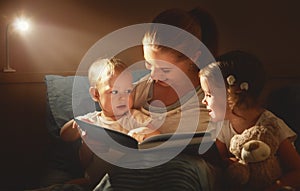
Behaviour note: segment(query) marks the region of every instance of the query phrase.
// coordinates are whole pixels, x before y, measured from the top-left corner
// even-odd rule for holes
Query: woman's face
[[[209,112],[209,114],[214,122],[221,121],[225,119],[226,117],[227,104],[226,99],[226,95],[224,92],[224,88],[220,88],[216,87],[211,83],[210,84],[206,77],[202,77],[201,75],[200,80],[202,89],[204,93],[205,94],[203,99],[202,102],[205,105]]]
[[[154,49],[149,46],[144,46],[144,51],[145,65],[147,69],[151,70],[151,78],[157,83],[155,84],[165,87],[173,86],[171,87],[175,88],[179,88],[181,90],[188,88],[186,87],[193,88],[196,80],[199,84],[199,80],[196,70],[190,65],[194,64],[188,59],[178,59],[178,55],[170,51],[162,51]],[[193,86],[189,87],[189,83]]]

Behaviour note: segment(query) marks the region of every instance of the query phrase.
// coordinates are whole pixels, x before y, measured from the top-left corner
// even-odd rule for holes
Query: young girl
[[[236,134],[240,134],[245,130],[255,125],[264,125],[263,122],[270,118],[274,118],[279,130],[280,137],[279,139],[280,145],[277,152],[278,159],[284,174],[276,180],[269,188],[261,188],[268,190],[277,190],[282,187],[287,186],[295,188],[300,188],[300,184],[299,180],[300,174],[300,157],[294,147],[293,142],[296,138],[296,135],[284,122],[269,111],[264,109],[259,103],[259,98],[264,86],[265,78],[264,70],[262,64],[253,56],[247,53],[240,51],[232,51],[219,57],[216,62],[212,63],[204,68],[199,73],[201,86],[206,96],[202,101],[206,106],[213,121],[217,122],[222,120],[222,122],[216,123],[220,129],[216,142],[217,146],[226,166],[232,163],[237,162],[228,150],[231,138]],[[224,83],[225,83],[226,98],[225,103],[221,93],[222,86],[224,88]],[[217,80],[221,73],[223,80]]]

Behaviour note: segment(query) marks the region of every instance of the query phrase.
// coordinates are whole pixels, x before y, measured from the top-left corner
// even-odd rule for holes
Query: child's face
[[[225,115],[227,108],[226,95],[224,91],[224,88],[220,88],[216,87],[211,83],[210,84],[206,77],[201,77],[200,75],[200,81],[202,89],[203,90],[205,95],[202,101],[203,104],[205,104],[207,109],[209,110],[209,114],[214,122],[223,120],[226,118]]]
[[[112,77],[107,80],[103,81],[101,86],[98,90],[99,94],[99,102],[102,108],[102,110],[105,116],[108,116],[116,119],[122,116],[127,112],[129,111],[133,104],[133,100],[132,95],[131,93],[133,88],[132,83],[132,77],[130,73],[126,72],[122,72],[121,74],[119,73],[115,73]]]

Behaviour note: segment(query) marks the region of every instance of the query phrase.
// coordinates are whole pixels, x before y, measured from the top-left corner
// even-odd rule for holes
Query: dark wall
[[[266,0],[262,1],[240,1],[228,0],[224,1],[212,0],[185,0],[179,1],[167,0],[163,1],[117,0],[9,0],[0,2],[0,56],[1,70],[5,63],[5,34],[6,26],[16,15],[25,15],[31,18],[32,30],[27,35],[10,34],[10,65],[18,71],[14,73],[6,73],[0,72],[0,101],[1,131],[2,135],[1,144],[1,182],[0,186],[18,188],[31,187],[37,180],[44,166],[45,156],[45,149],[47,145],[47,132],[45,127],[46,115],[46,91],[43,79],[45,74],[73,75],[85,54],[94,43],[104,36],[115,30],[134,24],[149,22],[157,14],[167,8],[179,7],[189,10],[198,6],[204,8],[212,14],[217,24],[219,35],[219,54],[234,49],[243,49],[257,55],[266,65],[270,79],[267,91],[288,84],[299,84],[300,78],[299,70],[300,59],[298,51],[300,29],[299,24],[300,13],[297,9],[299,4],[297,0],[277,1]],[[142,58],[142,52],[138,50],[133,50],[121,55],[126,62],[132,63]]]

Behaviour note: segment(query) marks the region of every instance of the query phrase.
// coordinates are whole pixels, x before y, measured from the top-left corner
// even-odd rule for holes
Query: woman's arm
[[[283,171],[283,174],[281,178],[280,176],[280,179],[276,181],[276,183],[266,190],[269,190],[267,191],[278,190],[279,187],[285,186],[290,186],[296,189],[300,189],[300,183],[299,179],[300,175],[300,156],[292,144],[288,139],[285,139],[280,145],[278,151],[279,160],[280,160]]]
[[[61,128],[60,132],[60,136],[62,140],[67,141],[74,141],[80,138],[80,134],[78,130],[76,122],[73,119],[71,120],[64,124],[65,125]]]

